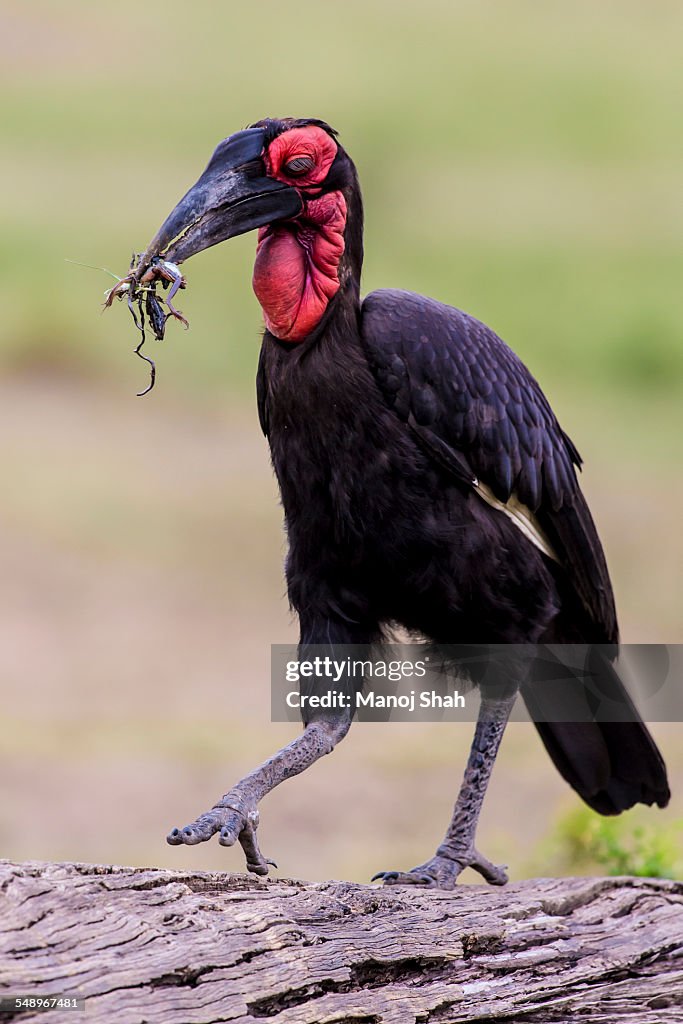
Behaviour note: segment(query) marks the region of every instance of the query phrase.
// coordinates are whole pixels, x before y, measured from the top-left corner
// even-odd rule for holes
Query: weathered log
[[[0,1020],[57,1024],[201,1024],[220,1021],[279,1024],[398,1024],[504,1020],[537,1024],[566,1021],[575,1013],[583,1023],[683,1021],[683,883],[629,878],[535,879],[499,889],[468,885],[447,893],[408,888],[387,889],[337,882],[265,881],[245,876],[76,864],[0,863],[0,996],[63,994],[85,999],[85,1012],[58,1010],[1,1014]]]

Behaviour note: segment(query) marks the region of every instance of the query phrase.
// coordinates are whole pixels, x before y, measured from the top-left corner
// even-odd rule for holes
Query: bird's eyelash
[[[283,161],[282,168],[288,175],[296,177],[303,174],[312,169],[315,165],[315,160],[312,156],[306,155],[291,157]]]

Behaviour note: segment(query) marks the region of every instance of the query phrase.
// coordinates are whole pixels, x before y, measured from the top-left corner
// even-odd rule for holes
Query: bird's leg
[[[355,710],[354,692],[362,687],[363,679],[350,676],[345,672],[333,684],[334,690],[346,695],[346,700],[331,710],[306,711],[303,733],[242,779],[207,812],[182,829],[174,828],[166,838],[170,845],[193,845],[206,841],[218,832],[220,845],[232,846],[238,839],[246,857],[248,870],[258,875],[268,875],[268,866],[275,863],[265,858],[259,850],[256,835],[259,819],[258,802],[282,782],[301,773],[334,748],[348,732]],[[363,629],[352,623],[341,622],[320,616],[301,616],[300,661],[308,660],[313,650],[317,656],[334,658],[344,663],[349,647],[338,649],[339,644],[367,645],[373,639],[376,631]],[[321,684],[321,679],[307,679],[302,691]],[[326,690],[330,688],[330,679],[322,681]]]
[[[515,701],[515,696],[494,700],[483,695],[474,737],[461,787],[446,836],[433,858],[408,872],[388,871],[378,873],[373,879],[382,879],[385,885],[400,884],[414,884],[445,889],[453,888],[460,873],[467,867],[471,867],[482,875],[490,884],[503,885],[508,879],[504,868],[493,864],[480,854],[475,847],[475,832],[490,776],[509,716]]]
[[[246,776],[217,802],[210,811],[201,815],[191,824],[182,829],[174,828],[167,838],[170,845],[194,845],[210,839],[216,832],[220,832],[219,843],[224,846],[232,846],[238,839],[246,856],[247,870],[260,875],[268,875],[268,866],[275,863],[263,857],[259,849],[256,836],[259,819],[258,804],[262,798],[283,781],[301,773],[321,757],[329,753],[347,733],[351,723],[351,713],[331,720],[311,721],[305,728],[302,734]]]

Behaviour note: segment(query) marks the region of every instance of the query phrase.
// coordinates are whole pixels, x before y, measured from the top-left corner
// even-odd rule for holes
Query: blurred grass
[[[192,322],[188,334],[172,325],[157,352],[158,386],[146,400],[134,398],[148,371],[130,353],[137,339],[124,305],[99,314],[106,275],[63,262],[67,257],[125,272],[132,248],[140,249],[200,172],[218,139],[265,115],[323,116],[335,127],[359,168],[366,206],[365,292],[382,285],[414,289],[459,306],[490,323],[529,364],[587,461],[584,482],[607,548],[626,640],[668,642],[681,640],[680,448],[683,374],[683,192],[683,94],[679,85],[683,8],[672,0],[565,3],[351,0],[343,5],[263,0],[257,8],[209,3],[148,5],[5,0],[0,11],[0,427],[0,690],[8,738],[0,757],[9,786],[0,814],[1,851],[6,855],[131,860],[211,868],[238,861],[217,848],[169,852],[160,839],[176,814],[180,824],[292,732],[268,724],[267,645],[294,635],[282,594],[280,511],[252,406],[261,314],[249,285],[255,238],[240,238],[191,260],[182,308]],[[268,801],[263,836],[291,874],[357,876],[423,860],[445,828],[469,738],[465,731],[431,726],[407,729],[359,727],[334,756]],[[520,874],[555,862],[542,837],[574,801],[527,730],[512,728],[484,812],[481,848]],[[659,731],[675,779],[683,777],[682,755],[674,726]],[[680,820],[680,803],[660,819]]]
[[[65,361],[110,378],[134,338],[124,307],[96,318],[98,298],[109,279],[61,261],[67,256],[125,272],[131,247],[142,247],[187,186],[197,177],[217,139],[265,114],[321,114],[338,128],[360,171],[367,206],[366,289],[384,285],[413,288],[461,306],[493,324],[530,364],[552,393],[589,394],[598,405],[607,393],[649,404],[674,403],[683,373],[683,306],[675,300],[683,273],[681,176],[683,168],[679,66],[683,10],[675,3],[546,4],[349,2],[341,9],[306,2],[287,7],[265,0],[255,17],[246,7],[168,2],[163,9],[121,3],[114,14],[73,0],[57,8],[47,3],[3,5],[1,79],[10,90],[0,111],[2,141],[0,274],[3,314],[0,355],[5,365]],[[253,239],[242,239],[192,260],[184,305],[192,320],[192,335],[171,332],[161,366],[165,387],[202,396],[251,391],[260,316],[248,282]]]
[[[683,873],[683,857],[680,842],[683,820],[670,820],[662,827],[661,823],[654,825],[641,806],[617,818],[603,818],[584,806],[579,806],[561,816],[554,824],[553,835],[540,845],[546,866],[551,865],[553,872],[564,873],[568,871],[585,874],[633,875],[639,877],[680,878]]]

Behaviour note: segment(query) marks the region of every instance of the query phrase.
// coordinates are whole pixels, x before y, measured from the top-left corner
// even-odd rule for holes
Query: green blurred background
[[[17,858],[86,860],[242,870],[240,854],[217,847],[170,849],[163,840],[171,825],[183,825],[296,730],[269,722],[269,645],[296,636],[283,594],[281,513],[253,403],[261,314],[249,284],[255,239],[248,236],[194,258],[180,305],[192,323],[187,334],[172,324],[157,351],[158,388],[139,400],[147,368],[130,354],[137,339],[124,305],[99,315],[107,275],[64,262],[67,257],[125,273],[132,248],[141,249],[208,159],[216,141],[264,115],[320,116],[334,125],[359,168],[366,204],[365,291],[381,286],[409,287],[461,307],[494,326],[528,363],[587,461],[583,482],[607,548],[625,641],[681,642],[683,302],[683,91],[681,87],[682,6],[673,2],[464,2],[460,0],[308,2],[118,4],[5,2],[0,15],[0,691],[3,713],[0,854]],[[290,876],[367,879],[376,869],[411,866],[430,854],[446,826],[471,735],[465,726],[358,725],[336,753],[263,803],[262,846]],[[488,856],[508,861],[514,876],[596,867],[580,838],[594,827],[550,764],[530,726],[511,726],[485,808],[479,844]],[[670,764],[676,796],[668,812],[633,811],[618,828],[673,835],[681,815],[681,725],[654,727]]]

